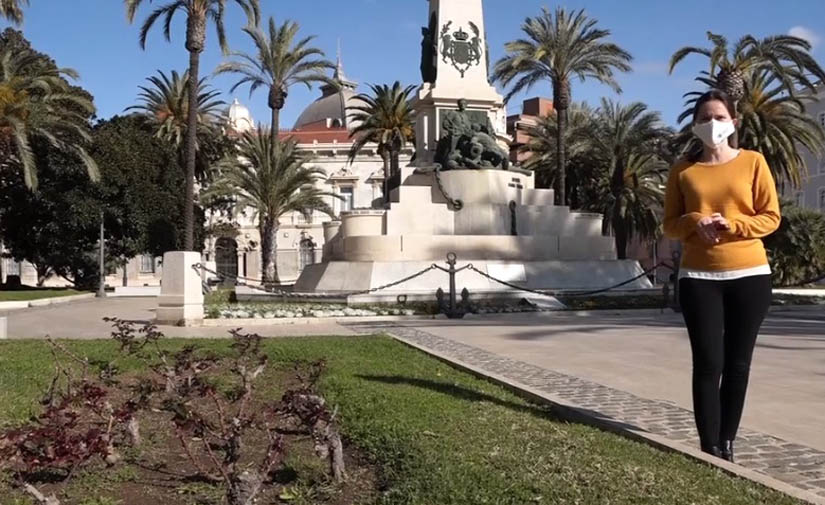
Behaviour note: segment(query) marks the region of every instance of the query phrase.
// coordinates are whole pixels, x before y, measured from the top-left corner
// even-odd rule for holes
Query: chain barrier
[[[220,273],[199,263],[192,266],[199,272],[205,272],[215,275],[222,281],[230,280],[237,284],[270,294],[290,298],[318,299],[329,298],[341,298],[372,293],[394,287],[419,277],[430,271],[437,269],[447,272],[444,268],[434,264],[413,274],[392,282],[368,289],[344,292],[298,293],[290,291],[268,288],[264,286],[250,284],[250,282],[260,283],[260,280],[233,274]],[[464,269],[468,269],[490,280],[515,290],[546,296],[559,294],[559,290],[545,289],[533,289],[511,283],[495,277],[475,267],[471,262],[455,270],[456,273]],[[589,296],[610,291],[631,283],[650,274],[660,267],[664,267],[673,271],[673,267],[664,262],[661,262],[631,278],[608,287],[595,290],[565,292],[565,296]]]
[[[613,290],[631,283],[653,272],[660,267],[664,267],[673,270],[673,267],[664,262],[661,262],[632,278],[605,288],[587,291],[582,291],[564,292],[564,296],[589,296]],[[528,288],[516,285],[494,277],[474,267],[471,262],[466,268],[467,268],[488,279],[516,290],[547,296],[559,294],[558,290],[545,289],[541,290]]]
[[[207,267],[200,263],[193,265],[196,270],[210,273],[217,276],[223,281],[228,280],[234,280],[237,284],[261,291],[279,296],[291,298],[314,299],[335,298],[345,298],[352,296],[367,294],[386,289],[405,283],[439,267],[434,264],[413,274],[398,280],[375,287],[367,289],[347,292],[298,293],[290,291],[273,289],[262,286],[251,285],[244,281],[249,281],[260,283],[259,280],[231,274],[223,274]]]

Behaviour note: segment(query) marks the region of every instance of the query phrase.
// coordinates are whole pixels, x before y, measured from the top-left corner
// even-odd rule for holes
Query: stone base
[[[577,261],[542,261],[510,262],[486,260],[472,260],[474,267],[492,276],[518,286],[533,289],[564,290],[588,290],[605,288],[639,275],[643,270],[636,260]],[[366,262],[334,261],[308,266],[304,271],[294,287],[295,292],[320,292],[329,293],[359,291],[375,288],[401,279],[429,267],[434,262],[422,261]],[[400,294],[433,294],[439,287],[447,291],[449,287],[448,275],[440,270],[433,270],[399,285],[377,291],[375,295],[396,296]],[[519,292],[470,270],[463,270],[456,275],[456,286],[459,291],[466,287],[471,293]],[[653,287],[648,279],[644,277],[622,287],[626,289],[641,289]],[[457,268],[469,263],[458,257]],[[447,267],[443,261],[438,266]]]
[[[160,296],[158,296],[158,308],[156,314],[156,323],[163,325],[191,326],[201,324],[204,317],[204,300],[201,275],[193,266],[199,263],[201,259],[200,253],[188,251],[165,252],[163,259],[163,273]]]

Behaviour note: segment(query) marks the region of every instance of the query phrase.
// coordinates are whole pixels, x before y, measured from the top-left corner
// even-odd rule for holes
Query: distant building
[[[508,116],[506,120],[506,132],[512,138],[512,142],[510,146],[510,160],[515,163],[524,161],[531,155],[528,153],[520,153],[519,150],[529,142],[530,138],[528,134],[528,128],[535,126],[540,118],[550,115],[554,111],[552,100],[539,97],[535,97],[523,101],[522,113]]]

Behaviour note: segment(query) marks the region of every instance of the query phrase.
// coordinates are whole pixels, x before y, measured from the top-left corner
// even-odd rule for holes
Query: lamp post
[[[102,209],[100,213],[99,258],[99,283],[97,295],[98,298],[102,298],[106,296],[105,291],[105,264],[104,223],[104,213]]]

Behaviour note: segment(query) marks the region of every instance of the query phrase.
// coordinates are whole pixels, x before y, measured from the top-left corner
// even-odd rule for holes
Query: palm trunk
[[[198,77],[199,69],[199,51],[190,51],[188,110],[186,140],[186,172],[184,223],[184,250],[191,252],[194,248],[194,186],[197,144]]]
[[[380,153],[383,163],[383,168],[384,178],[382,186],[382,199],[385,207],[389,205],[389,183],[391,167],[390,163],[390,154],[386,148],[381,148]]]
[[[567,205],[566,190],[566,156],[564,140],[567,118],[567,109],[557,109],[557,127],[556,136],[557,158],[557,192],[559,205]]]
[[[627,229],[621,212],[622,208],[622,204],[621,197],[624,184],[624,164],[622,156],[618,156],[615,163],[611,185],[613,200],[613,205],[611,221],[612,225],[618,259],[626,259],[627,255]]]
[[[622,260],[627,258],[627,250],[628,236],[626,224],[621,213],[621,206],[618,198],[614,204],[613,215],[611,219],[617,255],[617,259]]]
[[[277,107],[272,107],[271,111],[271,142],[273,147],[277,141],[279,130],[279,117],[280,111]]]
[[[262,217],[260,230],[261,238],[261,246],[262,280],[263,284],[272,284],[278,282],[278,277],[276,261],[276,238],[277,228],[275,219],[268,217]]]
[[[738,110],[739,100],[733,101],[734,109],[734,118],[737,122],[737,125],[733,133],[730,138],[730,146],[735,149],[739,148],[739,119],[740,121],[739,114]]]

